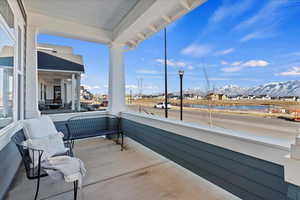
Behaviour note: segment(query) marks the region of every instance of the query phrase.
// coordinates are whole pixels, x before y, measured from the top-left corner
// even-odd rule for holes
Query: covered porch
[[[42,113],[46,113],[54,110],[75,111],[80,111],[80,73],[72,72],[60,72],[48,70],[38,70],[38,82],[39,88],[38,86],[39,98],[39,109]]]
[[[194,174],[173,162],[148,149],[142,145],[130,139],[126,139],[126,150],[122,152],[112,141],[102,138],[95,138],[76,142],[75,154],[84,161],[88,170],[88,174],[83,183],[82,194],[85,200],[99,199],[115,199],[130,200],[177,199],[184,199],[197,200],[201,199],[210,200],[229,200],[240,199],[217,186]],[[73,200],[73,191],[72,184],[66,184],[62,181],[58,182],[48,178],[42,179],[39,199],[50,200]],[[33,194],[29,191],[35,191],[35,184],[26,178],[25,171],[21,168],[16,177],[8,194],[7,199],[12,200],[18,200],[31,199]]]

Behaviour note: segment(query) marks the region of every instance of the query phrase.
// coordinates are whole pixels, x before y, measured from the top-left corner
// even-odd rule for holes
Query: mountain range
[[[254,96],[263,95],[268,95],[273,97],[284,96],[300,96],[300,81],[296,80],[292,80],[294,81],[280,82],[273,82],[258,86],[249,88],[245,88],[235,85],[227,85],[223,87],[219,88],[214,91],[216,93],[220,93],[225,94],[230,96],[239,95],[256,95]]]

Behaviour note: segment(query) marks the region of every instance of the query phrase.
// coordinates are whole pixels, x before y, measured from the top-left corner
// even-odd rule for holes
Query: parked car
[[[154,108],[164,109],[165,107],[165,103],[161,103],[163,102],[159,103],[155,105],[154,104]],[[167,107],[169,110],[172,106],[170,103],[167,103]]]

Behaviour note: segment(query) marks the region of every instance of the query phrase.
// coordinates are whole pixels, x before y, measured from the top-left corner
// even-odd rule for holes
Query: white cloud
[[[167,62],[168,66],[178,67],[182,67],[186,66],[186,63],[185,63],[181,61],[176,61],[172,59],[168,59]],[[164,64],[165,62],[165,60],[163,59],[156,59],[155,61],[161,64]]]
[[[92,90],[93,89],[100,89],[102,87],[98,86],[93,86]]]
[[[234,18],[232,17],[236,17],[240,15],[251,7],[254,1],[255,0],[239,0],[234,3],[230,2],[228,2],[219,7],[213,14],[209,20],[210,25],[211,24],[214,23],[218,23],[225,19],[229,17]]]
[[[220,69],[224,72],[235,72],[240,71],[244,68],[242,67],[229,67],[225,68]]]
[[[224,65],[237,66],[241,65],[243,63],[241,61],[237,61],[230,63],[226,61],[221,61],[221,64]]]
[[[224,65],[233,66],[231,67],[222,68],[221,70],[225,72],[235,72],[240,71],[245,68],[254,67],[267,67],[270,63],[264,60],[250,60],[245,62],[237,61],[230,63],[226,61],[221,61],[221,64]]]
[[[233,66],[238,66],[242,64],[242,62],[238,61],[236,61],[230,64]]]
[[[231,53],[235,51],[235,49],[234,48],[230,48],[228,49],[224,49],[226,50],[219,51],[214,54],[218,55],[226,55]]]
[[[289,3],[289,0],[271,0],[261,9],[254,15],[246,20],[242,22],[235,27],[235,30],[242,30],[246,28],[248,28],[252,25],[258,25],[261,27],[269,26],[270,25],[274,25],[274,24],[279,16],[277,16],[284,13],[279,10]]]
[[[270,63],[264,60],[250,60],[248,61],[243,63],[242,66],[249,67],[265,67],[269,65]]]
[[[241,41],[239,42],[244,42],[254,39],[262,38],[263,37],[263,33],[259,32],[254,32],[252,33],[247,34],[239,40]]]
[[[153,75],[156,74],[160,74],[160,72],[155,70],[154,70],[140,69],[142,70],[137,70],[136,73],[141,74],[149,74]]]
[[[296,66],[293,66],[295,67],[291,67],[293,68],[288,71],[284,72],[282,72],[275,75],[286,76],[300,76],[300,67]]]
[[[212,52],[212,50],[211,46],[207,45],[199,44],[192,44],[182,50],[181,52],[184,56],[185,55],[196,57],[202,57],[207,55]]]
[[[246,42],[250,40],[257,39],[270,38],[275,36],[279,34],[270,29],[268,30],[269,29],[264,29],[262,30],[257,31],[250,33],[246,34],[245,36],[240,39],[240,42]]]
[[[298,3],[288,0],[270,0],[260,9],[253,15],[240,23],[233,28],[234,31],[248,31],[240,40],[240,42],[245,42],[254,39],[260,39],[272,37],[277,36],[281,32],[277,30],[279,26],[284,23],[288,23],[289,16],[290,18],[293,13],[299,12],[298,6],[295,5]]]

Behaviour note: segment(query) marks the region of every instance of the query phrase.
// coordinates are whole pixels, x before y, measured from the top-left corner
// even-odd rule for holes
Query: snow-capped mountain
[[[300,81],[296,80],[292,81],[282,82],[273,82],[262,85],[256,87],[248,88],[242,88],[236,85],[228,85],[220,88],[215,91],[216,93],[220,93],[225,94],[230,96],[239,95],[253,95],[257,96],[260,95],[279,96],[300,96]]]
[[[239,87],[240,86],[234,85],[227,85],[221,88],[219,88],[215,91],[216,93],[225,94],[229,96],[241,95],[246,94],[244,93],[248,90],[247,89]]]
[[[272,97],[287,96],[300,96],[300,81],[296,80],[292,80],[294,81],[280,82],[273,82],[258,86],[249,88],[244,88],[237,85],[228,85],[213,90],[215,94],[216,93],[223,94],[230,96],[243,95],[253,95],[257,96],[262,95],[267,95]],[[206,92],[201,88],[188,88],[190,89],[186,89],[182,92],[185,94],[191,94],[204,96],[207,95],[207,90]],[[172,93],[174,94],[179,95],[179,91]]]
[[[259,85],[261,86],[251,88],[246,91],[247,94],[256,95],[260,95],[279,96],[300,96],[300,81],[296,80],[292,81],[282,82],[274,82],[263,85]]]

